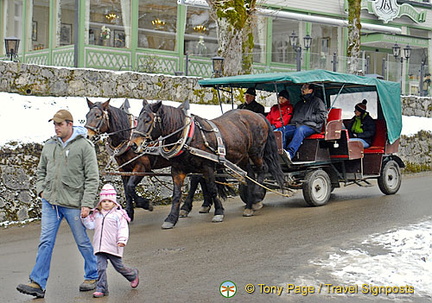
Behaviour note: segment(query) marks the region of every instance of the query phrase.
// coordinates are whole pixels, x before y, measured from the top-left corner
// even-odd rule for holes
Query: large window
[[[37,50],[43,49],[49,47],[49,26],[50,4],[50,0],[33,0],[33,6],[29,8],[32,9],[32,16],[31,33],[29,36],[32,42],[28,44],[30,49]]]
[[[173,0],[157,1],[145,0],[140,0],[139,3],[138,30],[138,47],[175,51],[176,35],[177,30],[176,26],[177,20],[177,2]]]
[[[73,33],[76,31],[76,27],[74,23],[74,16],[75,0],[59,0],[58,7],[56,33],[56,46],[62,46],[67,45],[74,44],[74,37]]]
[[[215,21],[211,18],[209,9],[191,7],[187,7],[187,14],[185,36],[185,51],[186,53],[198,56],[206,56],[210,57],[216,55],[218,47],[217,34],[217,26]]]
[[[299,22],[292,20],[274,19],[273,22],[272,48],[272,62],[289,63],[295,64],[295,55],[292,47],[290,43],[289,37],[292,32],[296,32],[297,36],[299,33]]]
[[[332,70],[333,53],[338,53],[337,45],[336,41],[338,41],[338,31],[336,27],[320,24],[312,24],[312,30],[310,34],[312,40],[311,47],[309,51],[311,56],[311,68],[314,68]]]
[[[131,0],[118,0],[108,1],[92,0],[85,3],[89,6],[89,22],[86,29],[88,33],[87,39],[87,43],[90,44],[117,47],[130,47],[131,17]]]

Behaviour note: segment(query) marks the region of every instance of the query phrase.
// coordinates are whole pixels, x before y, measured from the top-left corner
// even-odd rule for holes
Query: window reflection
[[[275,19],[273,22],[272,48],[272,62],[289,63],[295,63],[295,56],[292,45],[290,43],[289,39],[289,35],[294,31],[298,34],[298,22],[289,20],[285,20]]]
[[[48,47],[49,43],[49,20],[48,15],[49,17],[49,12],[50,0],[33,0],[33,6],[31,7],[32,11],[32,22],[30,31],[32,32],[29,36],[32,42],[27,45],[31,45],[33,50],[38,50],[43,49]]]
[[[58,4],[58,10],[56,42],[56,46],[62,46],[69,45],[74,43],[74,38],[73,33],[76,29],[74,25],[74,16],[75,0],[60,0]]]
[[[175,51],[176,36],[177,10],[177,2],[173,0],[158,1],[140,0],[139,3],[138,30],[138,47]]]
[[[216,23],[210,16],[210,11],[207,9],[187,7],[187,14],[185,34],[185,52],[192,55],[201,56],[212,56],[217,53],[218,45],[217,36]]]
[[[87,3],[90,14],[89,15],[89,22],[87,26],[88,36],[86,37],[88,45],[89,44],[123,48],[124,47],[130,47],[131,12],[131,0],[118,0],[108,1],[93,0],[85,2]]]

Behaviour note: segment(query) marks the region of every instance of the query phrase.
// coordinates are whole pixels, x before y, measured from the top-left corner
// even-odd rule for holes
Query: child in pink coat
[[[108,289],[106,269],[109,260],[117,272],[123,275],[129,281],[132,288],[136,288],[139,283],[139,276],[138,269],[127,268],[122,262],[123,250],[128,240],[129,234],[128,223],[130,219],[125,211],[121,207],[116,198],[117,194],[115,188],[110,184],[105,184],[101,190],[99,202],[92,214],[85,218],[82,218],[84,225],[89,229],[95,229],[93,240],[94,251],[97,258],[98,273],[99,277],[97,283],[96,290],[92,296],[96,298],[107,296],[109,292]]]

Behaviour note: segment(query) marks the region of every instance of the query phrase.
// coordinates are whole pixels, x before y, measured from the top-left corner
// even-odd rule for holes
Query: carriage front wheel
[[[378,184],[379,188],[384,194],[388,195],[395,194],[399,189],[401,185],[401,175],[400,168],[396,161],[391,160],[385,163],[380,176],[378,179]]]
[[[330,178],[328,174],[322,169],[319,169],[308,172],[305,177],[305,180],[302,185],[303,195],[306,202],[309,206],[321,206],[326,204],[329,200],[332,189]]]

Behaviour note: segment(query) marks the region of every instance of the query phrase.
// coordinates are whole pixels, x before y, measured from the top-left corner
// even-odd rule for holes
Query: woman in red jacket
[[[278,95],[278,104],[273,105],[270,110],[266,117],[274,129],[275,130],[280,130],[283,126],[288,125],[291,119],[293,111],[293,106],[290,102],[289,98],[289,94],[287,90],[282,90]]]

